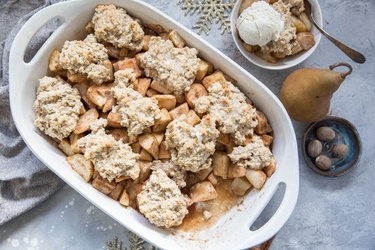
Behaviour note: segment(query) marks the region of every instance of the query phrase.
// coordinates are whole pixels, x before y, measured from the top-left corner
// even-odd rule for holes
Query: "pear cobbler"
[[[180,226],[183,230],[193,219],[207,225],[214,222],[220,215],[234,206],[253,188],[260,190],[266,181],[276,170],[276,163],[271,150],[273,131],[267,119],[237,87],[234,80],[219,70],[215,70],[212,64],[200,58],[196,49],[188,47],[182,37],[174,30],[167,31],[158,24],[143,24],[137,19],[128,15],[125,9],[110,5],[98,5],[92,18],[86,27],[87,35],[83,40],[66,41],[61,48],[52,52],[49,61],[49,75],[40,79],[34,104],[35,114],[35,126],[54,140],[67,156],[66,160],[73,169],[95,188],[125,206],[135,208],[155,226],[167,228]]]
[[[315,45],[314,35],[310,32],[312,28],[312,24],[304,11],[304,4],[303,0],[243,0],[242,4],[239,11],[239,16],[236,23],[238,34],[242,41],[245,49],[250,52],[255,54],[264,60],[271,63],[275,63],[284,58],[295,55],[303,51],[307,51]]]

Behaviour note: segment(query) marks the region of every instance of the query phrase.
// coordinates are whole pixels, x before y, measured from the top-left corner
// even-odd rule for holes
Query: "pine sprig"
[[[213,20],[217,20],[215,23],[219,25],[219,30],[221,30],[221,34],[224,34],[226,32],[230,33],[230,27],[229,14],[235,4],[235,0],[181,0],[177,3],[181,5],[183,10],[185,10],[185,15],[191,15],[198,14],[199,17],[196,23],[192,28],[197,29],[197,33],[200,34],[203,32],[207,35],[211,29],[211,25],[213,24]]]
[[[129,231],[128,236],[129,246],[129,250],[158,250],[157,248],[147,243],[141,238],[135,234]],[[115,236],[112,240],[113,241],[107,241],[106,244],[106,250],[128,250],[124,245],[123,247],[123,242],[118,240],[119,239]]]
[[[112,241],[108,241],[106,244],[106,250],[127,250],[127,248],[125,247],[123,247],[123,243],[122,241],[118,241],[118,238],[115,236]]]
[[[135,234],[129,231],[129,232],[128,236],[130,245],[130,250],[142,250],[144,249],[144,245],[145,241],[141,238]]]

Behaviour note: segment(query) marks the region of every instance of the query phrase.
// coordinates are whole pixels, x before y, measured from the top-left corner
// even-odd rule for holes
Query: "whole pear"
[[[330,109],[330,104],[333,93],[338,89],[346,77],[352,72],[352,68],[349,64],[343,63],[339,63],[332,65],[327,69],[302,68],[291,73],[285,80],[281,89],[280,96],[281,101],[292,118],[298,121],[303,121],[310,122],[319,120],[325,117],[328,113]],[[348,72],[336,72],[332,70],[339,66],[344,66],[348,67]]]

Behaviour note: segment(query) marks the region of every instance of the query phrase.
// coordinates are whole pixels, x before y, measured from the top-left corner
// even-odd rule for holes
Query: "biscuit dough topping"
[[[126,82],[121,82],[112,89],[114,96],[117,100],[117,105],[113,107],[113,113],[120,113],[122,118],[121,125],[127,128],[128,134],[130,136],[135,136],[141,134],[146,128],[151,127],[160,116],[160,110],[157,104],[157,101],[150,98],[144,97],[138,92],[131,87],[126,87]]]
[[[217,122],[219,131],[225,134],[230,134],[236,143],[242,145],[245,140],[247,135],[252,135],[255,127],[257,126],[258,122],[256,118],[256,109],[246,102],[245,95],[236,87],[232,83],[228,82],[225,84],[215,83],[208,89],[209,95],[201,97],[193,102],[195,106],[195,110],[199,113],[203,113],[208,112],[213,119]]]
[[[153,171],[149,179],[143,187],[141,192],[137,196],[138,206],[141,213],[152,223],[159,227],[163,227],[168,228],[180,225],[188,212],[187,207],[187,199],[184,197],[176,183],[168,177],[164,170],[158,169],[159,170]]]
[[[97,84],[102,84],[103,82],[107,82],[113,79],[112,65],[108,59],[107,49],[103,45],[99,43],[95,42],[93,37],[89,35],[84,41],[77,40],[71,41],[66,41],[63,46],[59,59],[59,63],[64,70],[68,70],[72,74],[82,74]],[[109,65],[104,65],[106,63]]]
[[[88,35],[87,35],[85,39],[83,41],[87,43],[98,43],[98,42],[95,36],[91,34],[90,34]]]
[[[185,121],[186,116],[182,115],[170,123],[167,127],[166,134],[166,147],[171,150],[171,162],[183,168],[188,171],[197,172],[203,169],[206,169],[210,167],[212,163],[212,159],[210,157],[215,151],[215,142],[219,135],[219,131],[215,128],[215,120],[208,115],[204,116],[199,124],[192,126]]]
[[[289,9],[290,8],[292,13],[297,16],[301,14],[305,9],[303,0],[283,0],[285,3],[289,5]]]
[[[172,163],[173,162],[168,161],[164,161],[154,160],[150,168],[153,170],[161,169],[162,170],[166,173],[168,177],[175,181],[179,188],[182,188],[186,186],[185,178],[186,176],[186,170],[179,166]]]
[[[149,50],[140,57],[140,65],[144,68],[146,76],[151,77],[156,80],[165,85],[168,90],[176,94],[182,94],[184,91],[188,91],[195,78],[199,65],[200,60],[197,56],[198,52],[196,49],[187,47],[181,48],[175,48],[170,40],[166,41],[159,37],[152,37],[150,41]]]
[[[268,166],[271,163],[273,156],[269,148],[264,145],[263,142],[259,136],[254,136],[253,141],[245,146],[234,147],[232,153],[228,155],[231,160],[238,165],[244,167],[249,168],[255,170],[261,169]]]
[[[72,131],[74,131],[78,121],[81,108],[83,108],[83,105],[81,101],[81,97],[77,89],[71,87],[71,85],[67,83],[60,78],[48,77],[46,76],[39,80],[40,84],[36,94],[36,99],[34,103],[34,108],[36,113],[36,117],[34,123],[37,127],[47,135],[53,138],[60,140],[69,136]]]
[[[284,22],[284,30],[276,40],[272,41],[266,45],[261,47],[261,50],[265,53],[275,52],[278,53],[283,53],[286,55],[290,55],[293,53],[292,48],[294,47],[293,40],[295,40],[297,36],[297,32],[292,20],[291,15],[292,15],[290,11],[291,6],[288,2],[295,4],[301,1],[291,0],[288,1],[284,0],[279,0],[272,5],[275,10],[282,14]],[[303,10],[303,2],[301,7]]]
[[[142,28],[140,24],[130,16],[127,14],[125,9],[117,7],[113,5],[98,5],[95,10],[94,16],[91,21],[91,25],[93,26],[95,37],[101,42],[107,42],[119,48],[127,48],[131,50],[139,51],[142,50],[144,33]]]
[[[130,85],[134,85],[134,84],[137,80],[137,78],[133,70],[131,69],[125,69],[123,70],[119,70],[115,72],[114,76],[115,78],[114,83],[117,85],[122,84],[121,86],[129,87]]]
[[[140,169],[136,162],[140,155],[134,153],[129,145],[122,142],[122,140],[116,141],[112,135],[106,134],[105,127],[107,123],[106,119],[99,119],[91,125],[92,133],[78,140],[78,145],[80,148],[84,148],[84,154],[85,158],[93,162],[95,170],[99,172],[100,176],[111,182],[114,178],[122,176],[130,176],[133,180],[139,177]]]

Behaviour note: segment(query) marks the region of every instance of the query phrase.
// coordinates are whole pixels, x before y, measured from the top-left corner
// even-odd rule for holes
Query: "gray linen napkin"
[[[0,0],[1,11],[0,12],[0,22],[1,32],[0,36],[2,61],[0,63],[0,225],[28,210],[35,206],[47,198],[63,186],[63,182],[55,175],[34,156],[27,147],[18,133],[11,116],[8,91],[9,78],[8,73],[9,52],[13,40],[18,31],[27,20],[40,9],[45,7],[55,1],[41,0]],[[29,45],[26,57],[30,58],[50,35],[56,25],[52,23],[41,30],[33,39]]]

